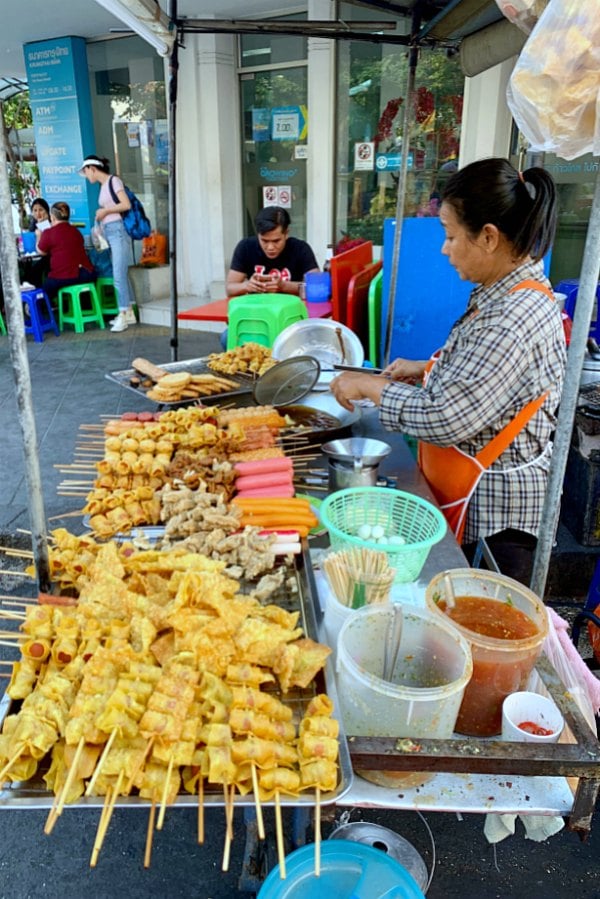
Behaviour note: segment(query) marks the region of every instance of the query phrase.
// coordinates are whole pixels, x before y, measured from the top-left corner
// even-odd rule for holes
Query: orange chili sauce
[[[482,658],[478,658],[478,648],[473,646],[473,675],[465,690],[456,725],[456,732],[476,736],[491,736],[501,732],[502,704],[507,695],[524,688],[539,651],[539,647],[524,652],[502,653],[493,658],[485,650],[481,650]],[[451,607],[443,600],[439,602],[439,608],[453,621],[460,626],[477,634],[501,640],[521,640],[533,637],[539,632],[537,626],[525,613],[510,603],[478,596],[461,596],[455,598],[455,605]]]

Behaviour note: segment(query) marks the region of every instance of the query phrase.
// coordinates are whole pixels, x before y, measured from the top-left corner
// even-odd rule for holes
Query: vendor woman
[[[419,439],[419,464],[470,562],[480,537],[485,537],[502,572],[526,584],[530,579],[551,460],[552,442],[567,356],[561,314],[543,269],[542,258],[552,245],[556,224],[556,190],[550,174],[538,167],[519,172],[505,159],[492,158],[472,163],[452,176],[443,190],[440,217],[446,235],[442,250],[462,279],[476,283],[464,315],[455,323],[444,346],[428,361],[394,360],[380,376],[346,372],[332,381],[332,391],[339,404],[352,410],[353,401],[368,398],[380,407],[380,421],[386,429],[400,431]]]

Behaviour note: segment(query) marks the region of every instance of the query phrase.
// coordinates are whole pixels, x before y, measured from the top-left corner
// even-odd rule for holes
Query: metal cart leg
[[[291,837],[293,848],[295,849],[305,845],[307,841],[307,830],[310,823],[309,808],[306,806],[296,806],[293,808]]]

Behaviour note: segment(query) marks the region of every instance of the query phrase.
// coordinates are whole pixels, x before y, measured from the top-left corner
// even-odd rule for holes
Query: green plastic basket
[[[364,487],[340,490],[332,494],[323,501],[319,511],[322,524],[327,528],[332,548],[338,550],[354,546],[383,551],[387,554],[390,565],[396,569],[395,583],[413,582],[419,576],[431,548],[445,536],[447,525],[443,514],[429,502],[413,494],[388,488]],[[379,526],[383,528],[386,537],[401,537],[405,542],[401,545],[370,539],[363,539],[356,534],[362,525]]]

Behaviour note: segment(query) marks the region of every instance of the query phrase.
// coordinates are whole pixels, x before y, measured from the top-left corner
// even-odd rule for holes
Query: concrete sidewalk
[[[89,860],[99,818],[99,810],[67,809],[49,838],[42,833],[47,813],[33,809],[18,812],[0,809],[0,899],[79,899],[87,894],[99,899],[144,899],[148,897],[224,899],[240,896],[238,879],[242,869],[244,832],[241,810],[235,812],[235,836],[228,873],[221,872],[224,831],[223,809],[207,810],[205,846],[197,846],[195,814],[191,809],[169,809],[163,831],[155,833],[151,869],[142,869],[148,814],[147,809],[116,809],[97,868],[89,869]],[[57,486],[64,477],[55,465],[73,462],[80,424],[97,424],[101,415],[154,408],[147,400],[104,379],[107,372],[129,368],[134,357],[143,356],[156,363],[171,361],[169,329],[139,324],[120,334],[94,330],[78,335],[47,336],[43,344],[28,343],[40,462],[46,512],[51,527],[62,525],[78,533],[82,528],[79,517],[63,517],[80,508],[84,500],[57,496]],[[542,845],[525,840],[519,824],[516,835],[499,844],[495,850],[485,841],[482,816],[429,813],[426,818],[435,842],[436,866],[428,899],[483,899],[489,897],[516,899],[527,897],[599,899],[597,871],[600,852],[600,821],[596,821],[588,844],[582,844],[574,834],[562,832]],[[0,497],[0,534],[3,542],[28,539],[16,530],[29,527],[28,503],[14,385],[7,339],[0,339],[0,462],[3,486]],[[426,826],[416,813],[356,809],[351,819],[375,822],[399,832],[416,847],[431,869],[433,854]],[[194,358],[221,349],[215,332],[180,331],[179,359]],[[14,578],[0,577],[0,590],[18,595],[28,592]],[[0,554],[2,568],[15,567],[14,558]],[[579,547],[579,567],[591,557]],[[15,657],[9,648],[0,649],[1,658]],[[272,810],[266,810],[267,827],[273,828]],[[334,824],[324,823],[322,835],[326,838]],[[286,833],[292,828],[286,813]]]

